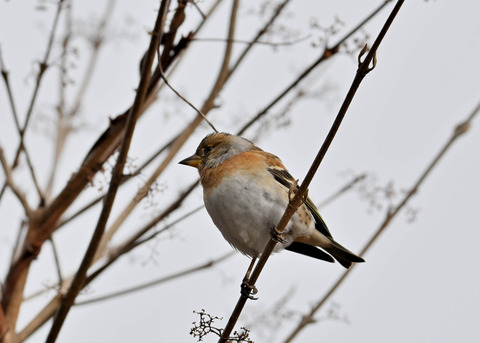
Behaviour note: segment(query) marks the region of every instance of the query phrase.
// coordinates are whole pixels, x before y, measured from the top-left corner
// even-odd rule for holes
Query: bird
[[[200,143],[195,153],[179,162],[181,164],[194,167],[198,170],[203,191],[203,199],[207,211],[216,226],[230,245],[240,252],[254,259],[259,258],[287,207],[293,187],[298,187],[296,181],[276,155],[264,151],[249,140],[239,136],[223,132],[216,132],[206,136]],[[274,248],[274,253],[284,249],[328,262],[338,261],[344,268],[350,268],[353,263],[365,262],[363,258],[357,255],[336,242],[311,199],[307,197],[305,201],[297,210],[281,234],[281,238]]]

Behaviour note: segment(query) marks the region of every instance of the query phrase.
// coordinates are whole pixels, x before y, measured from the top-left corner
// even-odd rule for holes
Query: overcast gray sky
[[[377,193],[378,208],[373,208],[360,190],[353,191],[320,209],[335,239],[355,252],[360,250],[385,217],[388,204],[396,205],[451,135],[455,126],[467,117],[480,100],[480,26],[478,1],[406,1],[379,50],[377,68],[365,78],[331,147],[310,188],[309,196],[318,204],[354,176],[367,172],[369,189],[392,183],[397,194],[390,202]],[[477,117],[467,135],[458,140],[404,210],[364,257],[367,263],[357,266],[319,315],[319,322],[302,331],[297,342],[478,342],[480,338],[480,275],[478,264],[480,193],[480,123]],[[198,317],[191,311],[202,309],[225,320],[217,324],[222,328],[238,299],[240,282],[249,260],[238,254],[214,268],[121,298],[73,308],[59,337],[59,342],[195,342],[188,332]],[[292,78],[319,55],[321,49],[310,46],[318,34],[309,28],[313,17],[327,27],[337,17],[345,23],[338,35],[330,38],[332,44],[382,2],[342,0],[336,2],[292,0],[282,22],[298,37],[312,36],[290,47],[258,46],[218,100],[221,106],[209,116],[219,130],[233,132],[284,88]],[[117,1],[109,28],[110,41],[100,55],[99,70],[86,94],[87,100],[82,110],[83,129],[69,142],[56,187],[59,191],[99,135],[108,126],[108,118],[124,111],[133,99],[138,80],[138,62],[149,43],[146,31],[152,28],[159,1]],[[328,264],[286,252],[271,257],[257,284],[259,300],[248,303],[238,325],[249,326],[254,342],[282,342],[298,321],[344,271],[339,264]],[[254,139],[258,146],[279,156],[296,178],[303,178],[326,134],[356,71],[356,56],[341,54],[332,59],[301,85],[307,90],[317,92],[315,97],[303,100],[290,108],[288,126],[247,132],[245,137]],[[172,234],[130,254],[80,296],[79,301],[151,280],[219,256],[231,250],[209,218],[204,209],[175,227]],[[1,1],[0,6],[0,46],[20,112],[25,113],[33,85],[33,62],[42,59],[55,7],[52,3]],[[220,43],[195,42],[186,60],[170,81],[192,102],[200,105],[217,72],[223,48]],[[165,120],[160,100],[138,124],[130,155],[137,162],[150,153],[153,139],[165,141],[195,114],[169,93],[163,95],[170,115]],[[34,113],[32,135],[27,141],[43,184],[48,174],[52,140],[48,136],[57,98],[56,72],[47,75]],[[119,238],[128,235],[128,226],[145,221],[178,191],[178,184],[188,184],[198,177],[196,171],[173,163],[158,182],[164,190],[156,196],[154,204],[145,204],[119,234]],[[79,221],[74,230],[59,232],[58,239],[65,243],[59,252],[68,267],[78,263],[98,215],[98,209]],[[3,279],[21,212],[10,194],[0,205],[0,271]],[[11,161],[17,141],[3,83],[0,89],[0,143]],[[92,20],[99,18],[106,2],[87,0],[73,2],[74,20],[88,32]],[[242,1],[237,39],[250,40],[260,21],[250,13],[259,6],[257,1]],[[27,285],[28,294],[55,280],[55,275],[45,271],[52,261],[48,251],[36,262]],[[232,1],[224,1],[215,17],[200,35],[206,38],[223,38]],[[266,327],[256,326],[259,316],[284,298],[286,310],[295,312],[276,329],[274,318]],[[365,28],[372,43],[392,7],[393,3]],[[24,325],[53,292],[22,307],[21,321]],[[176,158],[190,156],[209,128],[203,125]],[[183,207],[184,212],[203,203],[200,188]],[[87,57],[83,43],[79,39],[78,75]],[[183,33],[195,26],[198,15],[191,9]],[[50,324],[46,325],[30,342],[42,342]],[[333,307],[341,319],[323,319]],[[120,211],[124,192],[120,193],[115,209]],[[141,178],[129,189],[134,191],[143,182]],[[57,48],[52,55],[52,62],[60,56]],[[198,5],[208,9],[210,0]],[[212,335],[204,342],[217,342]],[[44,3],[44,11],[34,8]]]

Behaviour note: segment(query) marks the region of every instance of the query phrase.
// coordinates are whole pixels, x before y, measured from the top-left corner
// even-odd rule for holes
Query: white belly
[[[215,224],[229,243],[242,253],[257,258],[263,251],[270,238],[271,228],[277,225],[287,206],[288,190],[276,182],[273,177],[263,181],[280,188],[281,192],[275,197],[258,187],[258,183],[250,177],[237,175],[234,179],[230,178],[221,183],[204,199],[206,208]],[[288,226],[282,237],[289,243],[276,245],[275,252],[290,244],[294,238],[289,232],[290,228]],[[295,237],[301,232],[295,231]]]

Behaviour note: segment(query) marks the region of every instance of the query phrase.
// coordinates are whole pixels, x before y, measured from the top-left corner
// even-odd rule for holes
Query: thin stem
[[[29,105],[26,115],[26,118],[23,127],[21,131],[21,141],[20,146],[23,146],[23,138],[29,123],[37,97],[39,88],[45,72],[49,68],[48,61],[51,52],[54,40],[56,29],[58,25],[60,14],[64,4],[64,0],[59,0],[52,27],[49,37],[48,41],[47,46],[43,60],[39,64],[40,68],[37,75],[35,87]]]
[[[363,180],[367,177],[367,173],[364,173],[356,177],[345,185],[322,201],[321,203],[317,204],[317,208],[321,208],[327,205],[335,200],[340,196],[348,191],[354,186],[358,183]]]
[[[331,144],[341,124],[349,106],[359,86],[366,75],[374,68],[369,66],[374,61],[375,53],[394,19],[402,5],[403,1],[399,0],[386,21],[382,29],[378,35],[371,49],[363,61],[359,61],[359,65],[354,79],[334,122],[317,155],[298,190],[290,201],[284,214],[276,227],[278,232],[282,232],[299,206],[303,203],[307,195],[307,189]],[[246,303],[249,298],[248,294],[242,294],[239,299],[221,336],[218,342],[223,343],[227,341]],[[267,244],[251,276],[247,283],[253,286],[257,280],[277,242],[272,237]]]
[[[53,237],[52,236],[49,240],[50,242],[54,258],[55,263],[55,267],[57,274],[58,280],[58,284],[61,288],[63,282],[63,278],[61,269],[59,256],[58,253]]]
[[[290,46],[295,45],[306,40],[312,36],[308,35],[303,37],[289,41],[278,42],[258,41],[241,40],[239,39],[233,40],[233,43],[239,44],[254,45],[262,45],[274,47],[286,46]],[[190,41],[195,42],[226,42],[226,39],[222,38],[194,38]]]
[[[9,81],[9,73],[5,66],[3,59],[1,47],[0,48],[0,71],[6,87],[8,98],[12,113],[17,131],[20,132],[21,130],[18,115],[16,108],[14,99]]]

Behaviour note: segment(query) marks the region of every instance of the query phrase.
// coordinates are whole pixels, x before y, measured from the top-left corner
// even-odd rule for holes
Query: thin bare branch
[[[43,78],[45,72],[49,66],[48,62],[49,58],[52,48],[56,31],[58,25],[60,14],[63,8],[64,0],[59,0],[54,18],[53,24],[50,33],[44,57],[39,64],[39,70],[37,75],[36,82],[26,115],[25,121],[22,129],[20,133],[21,135],[21,139],[20,148],[23,147],[23,139],[30,120],[37,97],[39,88]]]
[[[2,77],[4,81],[7,92],[9,102],[16,127],[19,133],[21,129],[17,111],[16,108],[11,88],[9,81],[9,73],[5,66],[3,59],[1,47],[0,48],[0,70]]]
[[[183,270],[164,277],[135,286],[119,291],[113,292],[109,294],[101,296],[75,303],[75,306],[84,305],[95,303],[101,301],[108,300],[139,291],[145,289],[159,285],[168,281],[182,277],[206,269],[210,268],[219,263],[222,262],[235,254],[236,252],[232,251],[228,253],[200,265]]]
[[[240,39],[233,40],[233,43],[237,44],[256,45],[263,45],[273,47],[290,46],[295,45],[309,39],[312,35],[308,35],[303,37],[288,41],[279,42],[259,41],[240,40]],[[194,38],[190,41],[195,42],[226,42],[226,39],[220,38]]]
[[[12,171],[8,163],[4,154],[3,148],[0,145],[0,161],[2,165],[6,179],[6,182],[23,207],[26,215],[29,219],[32,215],[32,211],[24,194],[20,190],[16,184],[14,180],[12,175]]]
[[[338,190],[322,201],[321,203],[317,204],[318,209],[319,208],[323,207],[337,199],[340,196],[345,193],[353,187],[358,183],[363,180],[367,177],[367,173],[364,173],[359,175],[354,178],[349,182]]]
[[[0,68],[7,92],[9,102],[17,131],[21,136],[22,130],[19,121],[18,114],[9,81],[9,73],[6,68],[3,59],[0,48]],[[36,189],[40,199],[43,199],[43,194],[39,186],[38,180],[37,180],[30,157],[27,151],[28,150],[24,150],[26,159],[32,178],[32,180]],[[3,196],[4,192],[6,188],[6,182],[1,189],[0,196],[0,200]],[[15,168],[17,162],[14,161],[13,168]]]
[[[304,201],[307,195],[308,187],[334,138],[338,130],[350,104],[359,86],[364,78],[373,68],[371,64],[374,60],[375,53],[398,12],[403,4],[403,0],[399,0],[388,18],[367,55],[363,61],[359,61],[359,65],[355,77],[333,124],[329,132],[316,157],[294,197],[290,200],[286,210],[280,221],[276,227],[279,233],[281,234],[297,209]],[[223,343],[227,341],[246,303],[249,298],[249,294],[242,293],[218,342]],[[273,236],[267,244],[248,281],[249,285],[254,286],[257,280],[276,244],[276,241]]]
[[[60,264],[60,260],[58,254],[58,252],[52,236],[49,240],[50,242],[54,258],[55,264],[55,268],[57,273],[58,281],[59,286],[61,287],[63,282],[63,278]]]
[[[438,164],[441,158],[443,158],[456,140],[468,131],[472,121],[477,116],[480,111],[480,101],[473,111],[469,115],[466,120],[460,123],[455,127],[451,136],[437,154],[432,161],[421,174],[418,179],[395,208],[387,210],[385,219],[379,227],[361,250],[360,255],[364,256],[396,216],[405,206],[414,195],[417,194],[420,187]],[[309,324],[313,323],[313,317],[323,306],[343,282],[354,268],[355,263],[350,269],[346,270],[330,288],[324,296],[320,300],[316,302],[311,311],[306,315],[302,319],[286,339],[283,343],[290,343],[298,334],[301,330]]]

